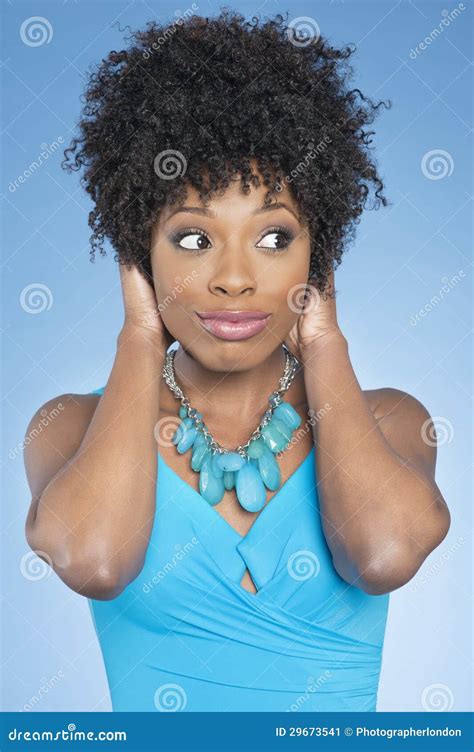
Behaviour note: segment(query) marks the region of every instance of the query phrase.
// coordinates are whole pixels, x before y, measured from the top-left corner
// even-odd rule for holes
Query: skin
[[[431,418],[425,407],[413,396],[393,388],[362,390],[352,367],[348,343],[337,322],[334,273],[323,296],[310,284],[306,306],[297,308],[287,302],[308,282],[310,243],[298,208],[286,187],[277,197],[282,206],[260,213],[266,189],[261,186],[244,195],[237,179],[208,205],[213,215],[206,214],[195,190],[189,187],[185,205],[193,210],[175,212],[172,205],[163,211],[151,234],[153,288],[135,268],[120,267],[125,319],[117,344],[117,357],[103,396],[65,395],[66,410],[25,449],[25,462],[33,497],[26,525],[27,540],[70,587],[88,596],[105,599],[115,597],[141,571],[153,521],[157,477],[155,425],[177,415],[178,402],[159,376],[168,345],[176,339],[181,344],[175,358],[176,378],[193,406],[201,411],[216,440],[230,449],[245,441],[260,419],[284,366],[283,341],[301,361],[286,398],[298,411],[307,429],[279,460],[283,483],[294,473],[314,445],[322,524],[335,568],[344,580],[374,595],[389,592],[410,581],[428,554],[446,537],[451,517],[435,481],[436,447],[422,438],[430,435]],[[213,336],[200,325],[194,311],[226,308],[263,310],[273,314],[265,330],[246,340],[229,342]],[[213,508],[243,536],[259,514],[244,511],[231,491]],[[189,468],[189,458],[158,439],[160,454],[182,479],[198,491],[198,475]],[[207,238],[197,251],[177,247],[172,234],[186,229],[196,248],[196,234]],[[274,224],[288,228],[295,238],[279,252],[275,252]],[[251,593],[256,591],[248,570],[240,584]],[[27,435],[39,423],[39,410],[28,426]],[[73,507],[64,503],[64,498],[75,498]],[[41,407],[48,410],[59,398]],[[274,494],[267,491],[267,504]]]

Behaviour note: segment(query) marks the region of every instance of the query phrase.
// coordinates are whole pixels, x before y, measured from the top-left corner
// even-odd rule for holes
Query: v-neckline
[[[309,452],[300,464],[296,468],[265,505],[257,516],[249,529],[245,535],[241,535],[203,496],[178,474],[164,459],[160,452],[158,452],[158,459],[170,474],[177,478],[178,482],[189,490],[192,495],[198,498],[201,503],[208,507],[212,515],[220,520],[223,524],[240,543],[246,540],[254,531],[257,523],[261,524],[260,521],[263,516],[268,515],[268,507],[275,508],[275,502],[284,496],[294,478],[303,468],[314,454],[315,449],[314,442]]]

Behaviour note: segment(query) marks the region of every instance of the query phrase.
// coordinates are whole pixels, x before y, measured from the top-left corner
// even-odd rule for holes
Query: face
[[[152,232],[151,260],[156,296],[164,324],[188,354],[205,367],[215,371],[244,370],[257,366],[281,345],[297,319],[292,290],[307,283],[310,263],[310,241],[296,204],[286,187],[274,197],[272,207],[263,209],[266,186],[253,187],[247,195],[243,193],[239,179],[233,181],[223,195],[214,197],[205,208],[195,189],[190,186],[183,206],[166,206]]]

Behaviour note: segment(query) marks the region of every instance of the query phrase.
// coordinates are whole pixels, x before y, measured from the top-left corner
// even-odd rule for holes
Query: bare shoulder
[[[91,421],[100,398],[98,395],[66,393],[50,399],[40,406],[29,421],[23,442],[23,452],[26,474],[33,496],[39,496],[49,481],[58,471],[75,453],[79,447]]]
[[[435,425],[431,416],[425,405],[415,396],[396,388],[387,387],[371,390],[364,390],[364,395],[378,425],[393,450],[402,457],[412,462],[433,477],[435,473],[437,450],[437,441]]]

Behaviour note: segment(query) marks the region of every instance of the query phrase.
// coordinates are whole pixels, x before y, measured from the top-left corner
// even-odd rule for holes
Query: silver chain
[[[298,360],[290,351],[284,343],[282,343],[286,358],[283,375],[279,378],[279,388],[273,392],[268,399],[270,406],[265,412],[257,429],[255,429],[246,443],[238,446],[235,450],[226,449],[216,441],[201,418],[197,415],[198,411],[190,405],[189,401],[176,381],[174,366],[174,360],[176,349],[167,352],[162,371],[162,375],[166,383],[175,396],[187,410],[187,415],[192,421],[195,428],[203,433],[213,454],[234,451],[245,456],[245,451],[253,440],[259,438],[262,430],[271,420],[274,410],[282,401],[282,394],[288,390],[294,378],[298,364]]]

